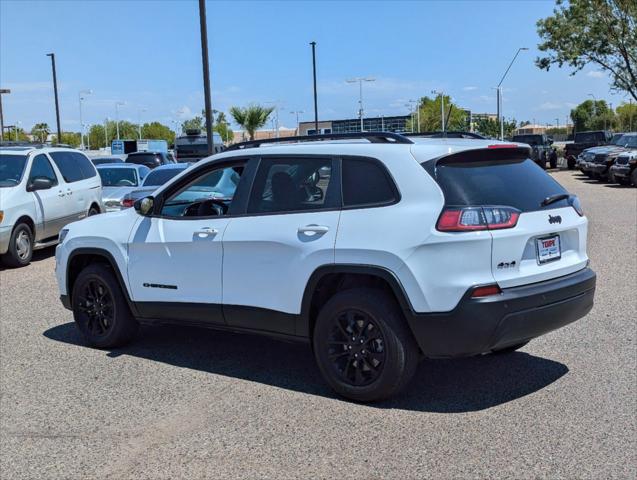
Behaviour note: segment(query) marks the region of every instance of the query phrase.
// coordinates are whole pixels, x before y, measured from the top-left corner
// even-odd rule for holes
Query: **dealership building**
[[[410,114],[409,115],[393,116],[369,117],[363,119],[363,131],[369,131],[405,132],[407,129],[407,121],[411,118]],[[317,122],[320,133],[326,134],[331,133],[353,133],[361,131],[361,125],[360,118],[355,118],[351,119],[331,120]],[[313,121],[299,123],[299,135],[312,135],[316,133],[315,124]]]

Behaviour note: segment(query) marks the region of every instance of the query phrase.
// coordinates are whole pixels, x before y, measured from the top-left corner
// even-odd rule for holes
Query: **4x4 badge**
[[[562,220],[561,216],[557,215],[558,216],[551,216],[549,213],[549,217],[548,221],[550,224],[554,224],[557,223],[561,224]]]

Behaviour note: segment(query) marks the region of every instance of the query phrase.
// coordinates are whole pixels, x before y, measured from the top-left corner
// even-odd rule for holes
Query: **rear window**
[[[568,200],[560,200],[543,208],[540,203],[549,196],[567,193],[562,186],[530,159],[503,159],[492,161],[487,160],[473,161],[455,161],[447,163],[443,160],[438,162],[435,177],[444,194],[446,206],[508,206],[516,208],[523,212],[559,208],[569,205]]]
[[[128,155],[126,162],[128,163],[157,165],[157,164],[162,162],[159,156],[155,154],[137,154],[135,155]]]
[[[574,143],[593,143],[606,140],[605,134],[602,132],[584,132],[580,133],[576,133],[574,139]]]
[[[513,136],[512,140],[513,142],[524,143],[531,145],[536,144],[541,144],[543,143],[541,135],[515,135],[517,136]]]
[[[162,170],[157,170],[151,171],[143,182],[143,186],[159,186],[164,184],[185,170],[180,168],[167,168]]]

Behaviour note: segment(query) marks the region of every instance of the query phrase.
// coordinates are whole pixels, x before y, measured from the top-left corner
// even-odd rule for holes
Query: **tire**
[[[557,154],[554,153],[550,155],[550,168],[554,169],[557,168],[557,164],[558,160]]]
[[[637,168],[634,168],[631,174],[631,182],[633,186],[637,187]]]
[[[617,179],[616,179],[614,174],[610,171],[609,171],[607,175],[607,181],[610,183],[618,183]]]
[[[138,332],[139,324],[132,316],[119,282],[110,267],[104,264],[96,263],[88,266],[81,271],[73,287],[72,296],[72,309],[76,325],[89,345],[99,348],[111,348],[121,346],[131,341]]]
[[[572,156],[571,156],[567,158],[567,166],[569,170],[571,170],[575,168],[576,163],[576,159]]]
[[[325,304],[319,313],[313,333],[314,354],[320,370],[327,383],[339,394],[354,401],[365,402],[379,401],[397,394],[407,385],[413,376],[420,359],[418,347],[406,324],[400,309],[393,298],[380,290],[368,288],[357,288],[338,293]]]
[[[497,355],[506,354],[512,353],[525,346],[529,343],[529,341],[525,341],[518,344],[512,345],[511,346],[496,350],[493,350],[492,353]]]
[[[96,207],[92,206],[91,206],[87,214],[88,217],[99,214],[101,212]]]
[[[13,230],[9,242],[7,253],[1,257],[3,263],[8,267],[17,268],[25,266],[29,264],[32,258],[33,252],[33,232],[27,223],[19,223]]]

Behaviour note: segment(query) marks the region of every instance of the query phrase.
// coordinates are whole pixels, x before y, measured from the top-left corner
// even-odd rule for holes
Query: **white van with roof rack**
[[[474,138],[422,138],[382,132],[367,132],[244,142],[196,164],[135,204],[135,208],[90,219],[66,227],[56,253],[57,275],[62,303],[73,312],[76,323],[89,345],[108,349],[132,340],[140,324],[174,323],[267,335],[310,344],[325,380],[339,394],[358,401],[376,401],[396,394],[409,383],[421,357],[445,358],[514,351],[539,336],[583,317],[592,308],[596,281],[586,253],[587,222],[578,200],[531,160],[528,146]],[[221,178],[231,179],[233,188],[215,192]]]
[[[102,212],[101,181],[91,161],[82,153],[75,149],[52,147],[41,148],[29,145],[10,147],[0,147],[0,258],[5,265],[15,267],[27,265],[30,261],[34,250],[57,244],[60,230],[68,223]]]

